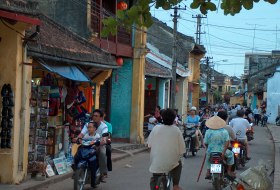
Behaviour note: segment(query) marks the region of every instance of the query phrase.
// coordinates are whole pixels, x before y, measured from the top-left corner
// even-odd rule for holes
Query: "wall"
[[[176,94],[176,108],[178,109],[178,113],[181,115],[185,114],[187,110],[188,100],[188,79],[186,78],[180,78],[180,81],[177,82],[178,88],[179,86],[179,90]]]
[[[274,123],[279,111],[278,108],[280,105],[280,101],[279,103],[280,97],[280,90],[279,86],[280,74],[280,67],[278,67],[276,72],[273,76],[273,77],[268,79],[267,84],[267,113],[270,114],[271,112],[271,116],[267,118],[269,123]]]
[[[113,134],[114,138],[120,138],[129,139],[130,135],[130,119],[131,109],[132,87],[132,68],[133,64],[131,59],[125,59],[123,65],[120,69],[116,70],[113,71],[112,80],[111,103],[111,121],[113,128],[114,133]]]
[[[0,68],[1,72],[0,79],[0,89],[6,83],[10,83],[14,92],[14,101],[15,105],[13,109],[14,113],[14,126],[12,130],[12,149],[0,149],[0,183],[18,183],[23,180],[26,175],[27,165],[27,158],[29,127],[29,100],[31,91],[30,86],[32,71],[32,66],[26,66],[26,73],[27,81],[22,81],[22,66],[23,68],[22,59],[22,39],[19,34],[0,23],[0,35],[1,39],[0,44]],[[24,35],[26,25],[22,23],[16,23],[18,24],[11,26]],[[22,109],[26,109],[25,126],[21,126]],[[26,105],[22,105],[22,99],[27,98]],[[21,89],[24,82],[28,85],[26,89]],[[23,144],[19,142],[20,137],[24,138]],[[19,152],[22,150],[25,153],[19,157]],[[21,129],[25,129],[21,131],[25,134],[20,135]],[[19,160],[22,160],[23,162],[19,164]],[[1,101],[0,102],[0,107],[2,108]],[[24,90],[24,93],[21,91]]]

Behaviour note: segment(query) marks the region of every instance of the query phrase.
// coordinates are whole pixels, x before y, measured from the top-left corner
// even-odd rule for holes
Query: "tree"
[[[101,34],[102,36],[115,35],[117,31],[117,27],[120,26],[130,29],[132,25],[149,27],[153,24],[152,17],[150,11],[150,7],[154,6],[158,9],[161,8],[165,10],[168,10],[175,6],[179,4],[183,0],[138,0],[135,4],[127,10],[118,10],[116,16],[107,18],[102,21],[104,26]],[[215,11],[219,8],[222,9],[225,15],[234,15],[240,12],[243,8],[249,10],[253,8],[254,4],[259,2],[261,0],[221,0],[217,1],[211,0],[192,0],[192,3],[190,4],[190,8],[195,9],[199,9],[201,13],[205,15],[210,11]],[[269,3],[274,4],[278,1],[276,0],[263,0]]]
[[[213,93],[214,102],[217,103],[221,103],[222,102],[222,98],[221,93],[217,90],[216,89]]]

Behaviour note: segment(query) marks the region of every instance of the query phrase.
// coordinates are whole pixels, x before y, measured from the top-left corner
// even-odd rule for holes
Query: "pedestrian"
[[[261,114],[261,110],[259,109],[258,104],[254,110],[253,110],[255,122],[256,125],[258,125],[260,120],[261,115],[259,114]]]

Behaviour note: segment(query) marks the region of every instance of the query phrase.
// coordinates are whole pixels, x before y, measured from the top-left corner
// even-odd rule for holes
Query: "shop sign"
[[[54,164],[59,175],[63,174],[68,172],[67,165],[65,157],[64,158],[62,157],[54,159],[53,160]]]

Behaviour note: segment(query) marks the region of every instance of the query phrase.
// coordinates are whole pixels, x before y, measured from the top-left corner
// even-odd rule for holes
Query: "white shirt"
[[[255,108],[253,111],[254,114],[260,114],[261,113],[260,109]]]
[[[97,127],[96,133],[100,135],[101,138],[102,136],[102,134],[107,133],[108,133],[108,127],[105,123],[101,121],[101,123],[98,128]],[[84,136],[87,132],[88,133],[87,127],[88,123],[86,123],[83,128],[81,132]]]
[[[230,123],[230,125],[233,129],[236,135],[236,138],[239,140],[243,140],[247,139],[246,133],[247,129],[251,129],[251,127],[248,121],[249,120],[243,119],[245,118],[237,117],[239,118],[232,119]]]
[[[178,127],[174,125],[170,126],[164,125],[156,125],[150,134],[148,140],[148,147],[150,147],[151,148],[150,157],[151,164],[149,170],[152,173],[166,173],[170,171],[179,165],[179,161],[181,157],[185,152],[186,148],[185,147],[185,143],[181,132]]]
[[[94,134],[96,135],[91,135],[88,133],[86,133],[83,138],[82,141],[83,139],[83,143],[95,141],[100,139],[100,135],[97,133]]]
[[[153,130],[154,127],[156,122],[157,122],[156,118],[153,116],[154,117],[150,117],[149,120],[148,126],[148,130],[151,130],[149,131]]]

